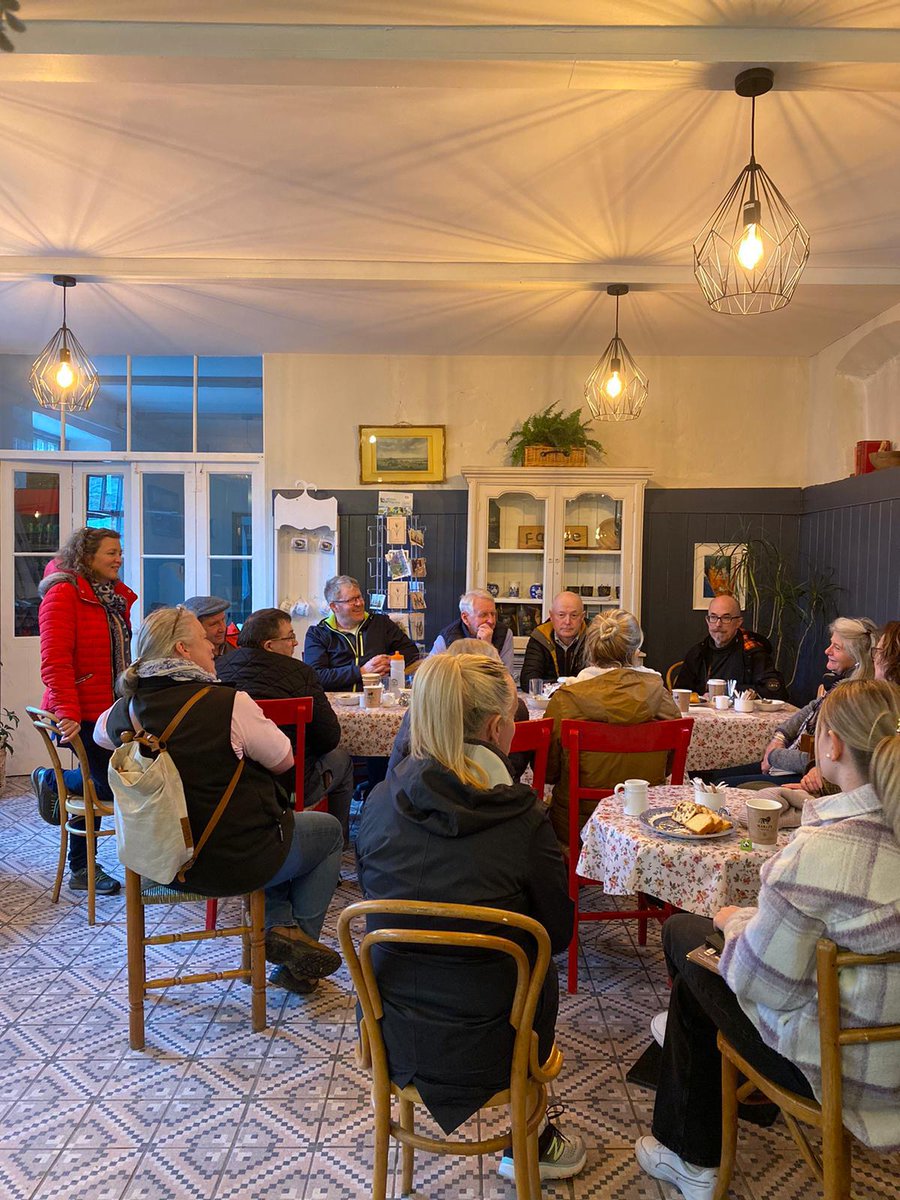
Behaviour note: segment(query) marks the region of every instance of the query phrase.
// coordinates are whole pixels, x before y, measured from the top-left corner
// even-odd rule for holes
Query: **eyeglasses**
[[[336,599],[331,602],[335,604],[350,605],[360,603],[364,603],[363,597],[360,595],[359,595],[348,598],[340,599]]]
[[[723,615],[707,614],[706,619],[707,623],[711,625],[716,624],[729,624],[741,619],[739,615]]]
[[[291,632],[290,634],[281,637],[269,639],[272,642],[290,642],[294,644],[298,644],[298,639],[295,633]]]

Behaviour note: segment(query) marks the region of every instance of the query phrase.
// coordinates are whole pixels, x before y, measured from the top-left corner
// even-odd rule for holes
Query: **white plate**
[[[732,828],[717,833],[703,834],[694,833],[674,821],[672,817],[674,806],[661,807],[651,808],[640,815],[640,822],[650,830],[660,836],[677,840],[690,840],[699,841],[714,840],[732,836],[735,832],[733,820],[727,810],[721,810],[718,814],[732,821]]]
[[[335,693],[333,696],[335,703],[345,706],[352,706],[359,707],[361,693]]]
[[[769,708],[775,710],[783,708],[787,702],[779,699],[773,699],[761,698],[756,700],[756,704],[761,706],[764,708]]]

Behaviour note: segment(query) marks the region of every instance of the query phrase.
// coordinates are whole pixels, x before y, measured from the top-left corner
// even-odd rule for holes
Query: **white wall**
[[[589,358],[320,356],[298,354],[264,356],[266,479],[269,488],[290,488],[300,479],[318,487],[332,489],[359,486],[357,424],[444,424],[447,428],[447,486],[462,487],[461,467],[507,463],[505,438],[519,419],[557,399],[567,411],[583,403],[583,385],[595,362]],[[809,382],[808,361],[801,358],[710,358],[650,358],[640,361],[650,380],[650,395],[641,418],[631,423],[594,423],[595,435],[607,449],[603,464],[613,467],[642,466],[653,470],[653,483],[669,487],[740,486],[798,486],[807,481],[802,477],[808,425]]]
[[[811,484],[827,482],[845,477],[853,472],[855,443],[860,440],[890,439],[896,448],[900,447],[900,355],[898,351],[900,308],[898,304],[828,347],[810,361],[810,427],[807,442],[806,483]]]

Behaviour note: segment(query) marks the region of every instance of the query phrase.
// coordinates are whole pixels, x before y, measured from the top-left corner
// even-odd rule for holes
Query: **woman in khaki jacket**
[[[586,654],[590,664],[572,682],[559,688],[550,700],[546,715],[554,720],[554,733],[550,749],[547,779],[554,784],[550,817],[559,840],[567,845],[569,820],[568,754],[560,746],[560,722],[565,719],[588,720],[613,724],[632,725],[667,719],[681,719],[681,714],[657,672],[632,664],[643,641],[643,633],[635,617],[624,609],[599,614],[590,624],[586,637]],[[664,783],[667,772],[667,755],[662,752],[624,754],[595,752],[582,756],[581,781],[585,786],[610,789],[627,778],[646,778],[651,785]],[[584,825],[594,808],[594,801],[581,801],[579,827]]]

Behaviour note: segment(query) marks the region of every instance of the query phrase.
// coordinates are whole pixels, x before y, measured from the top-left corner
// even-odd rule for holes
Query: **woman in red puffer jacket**
[[[98,798],[113,802],[107,779],[109,752],[96,745],[92,737],[96,718],[115,701],[115,678],[130,664],[130,612],[137,595],[118,579],[123,557],[119,535],[114,529],[86,527],[75,532],[48,567],[40,587],[41,678],[46,687],[42,706],[55,714],[66,737],[80,734]],[[87,846],[85,837],[74,836],[69,839],[69,888],[80,892],[87,889]],[[31,774],[35,793],[56,791],[55,777],[51,769],[38,768]],[[96,875],[96,893],[110,896],[119,890],[119,882],[98,868]],[[81,771],[77,769],[63,773],[68,788],[78,794],[82,791]]]

